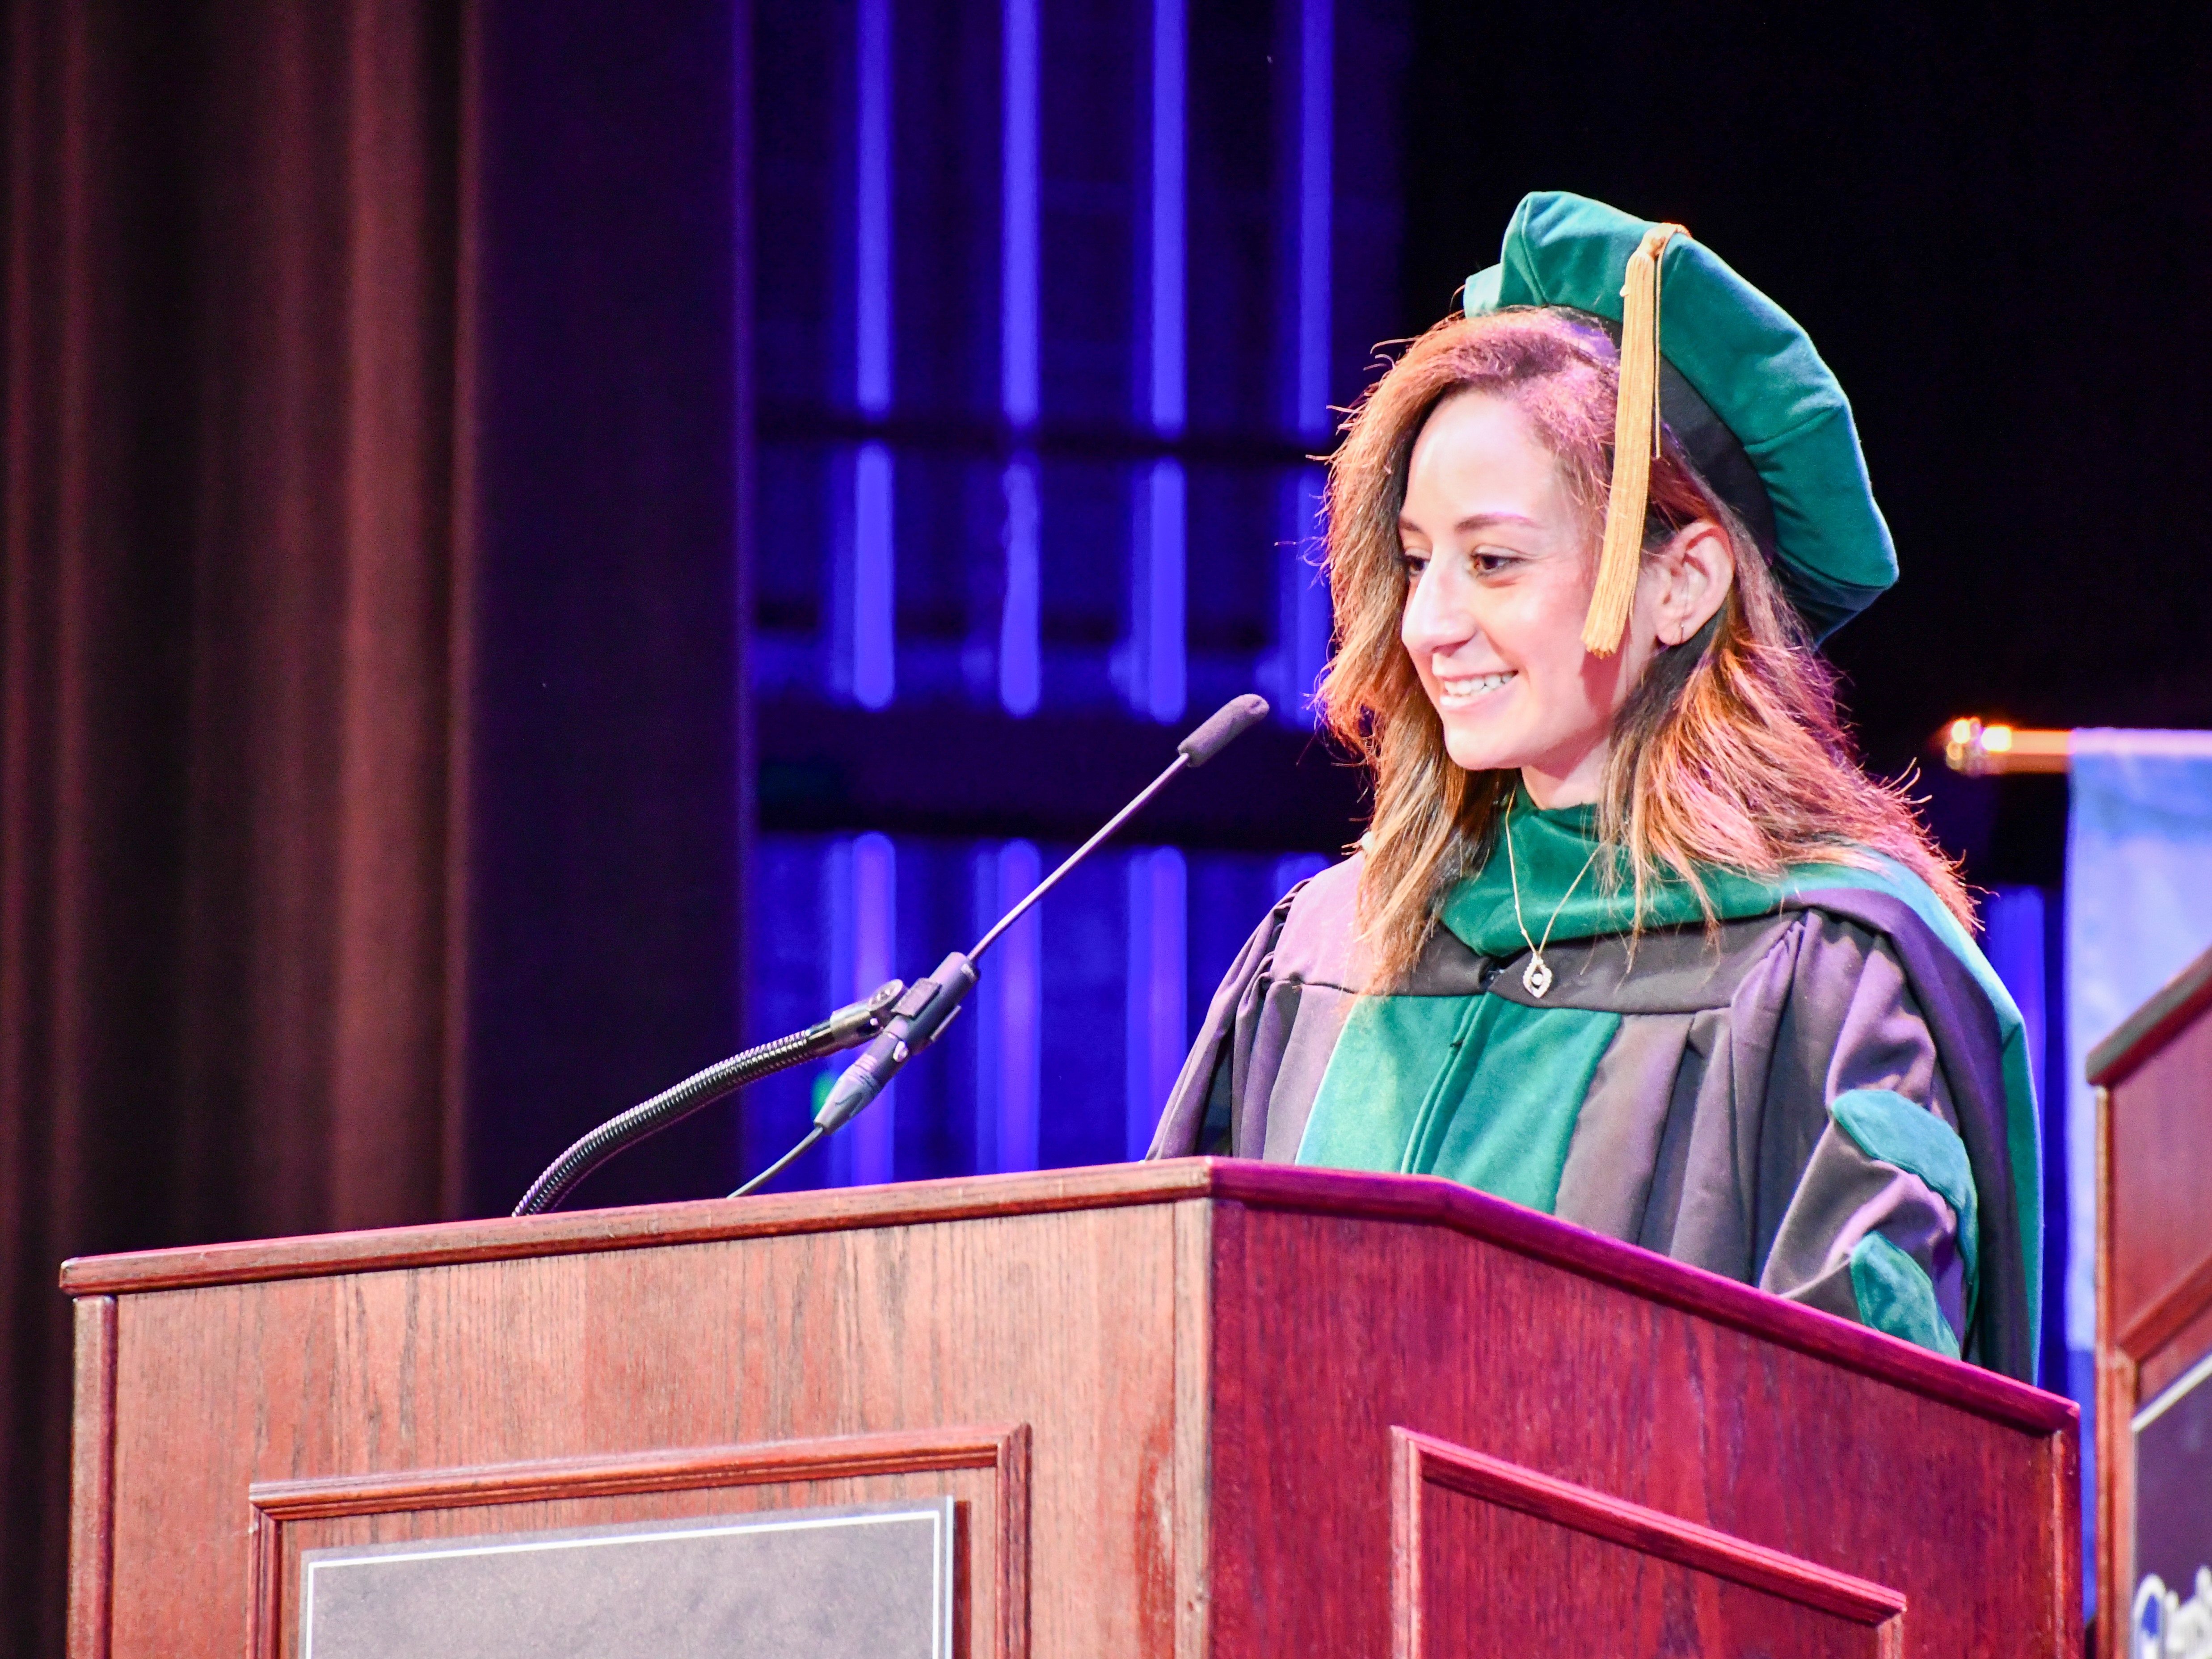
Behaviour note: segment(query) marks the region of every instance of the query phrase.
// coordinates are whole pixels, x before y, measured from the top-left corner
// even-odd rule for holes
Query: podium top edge
[[[1179,1201],[1212,1194],[1218,1159],[1178,1160],[774,1194],[738,1200],[720,1198],[227,1243],[73,1258],[62,1264],[60,1287],[73,1297],[615,1250],[658,1248],[772,1235],[851,1230]]]
[[[76,1258],[63,1264],[60,1287],[74,1297],[111,1296],[789,1235],[1204,1200],[1401,1224],[1441,1225],[2036,1434],[2079,1427],[2074,1402],[1742,1284],[1439,1178],[1334,1171],[1233,1159],[1188,1158],[1026,1174],[1002,1175],[451,1223]]]
[[[2085,1064],[2086,1079],[2094,1086],[2113,1087],[2165,1048],[2166,1044],[2212,1005],[2212,949],[2207,950],[2176,973],[2165,985],[2091,1049]]]

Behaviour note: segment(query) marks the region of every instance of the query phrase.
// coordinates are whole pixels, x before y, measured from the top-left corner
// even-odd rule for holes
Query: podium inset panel
[[[1426,1436],[1394,1429],[1399,1659],[1425,1659],[1490,1651],[1662,1653],[1711,1659],[1785,1653],[1804,1659],[1895,1659],[1904,1652],[1905,1598],[1891,1589]]]
[[[254,1659],[398,1659],[433,1652],[459,1659],[546,1659],[569,1654],[609,1659],[672,1659],[758,1651],[817,1659],[944,1659],[959,1651],[1013,1659],[1024,1650],[1029,1435],[1017,1427],[717,1447],[627,1458],[585,1458],[256,1486],[252,1494],[256,1578]]]
[[[945,1498],[849,1510],[784,1510],[669,1524],[628,1525],[308,1551],[301,1562],[299,1650],[303,1659],[410,1659],[433,1651],[456,1659],[548,1659],[568,1654],[605,1659],[719,1659],[731,1652],[763,1651],[805,1659],[950,1659],[952,1633],[954,1500]]]

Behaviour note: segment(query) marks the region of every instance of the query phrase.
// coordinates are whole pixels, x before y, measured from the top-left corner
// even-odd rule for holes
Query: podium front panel
[[[824,1228],[811,1194],[807,1227],[781,1231],[793,1203],[766,1206],[757,1231],[470,1261],[437,1261],[457,1237],[536,1247],[590,1218],[488,1224],[354,1240],[324,1272],[210,1285],[174,1263],[173,1282],[112,1294],[112,1424],[81,1429],[80,1463],[106,1458],[115,1500],[104,1557],[73,1569],[80,1623],[107,1628],[79,1652],[172,1656],[287,1655],[301,1551],[339,1546],[947,1497],[957,1504],[960,1653],[1169,1652],[1176,1641],[1176,1232],[1202,1215],[1167,1203]],[[653,1229],[688,1211],[726,1227],[744,1205],[605,1214],[611,1233]],[[1032,1559],[1061,1566],[1032,1586]]]

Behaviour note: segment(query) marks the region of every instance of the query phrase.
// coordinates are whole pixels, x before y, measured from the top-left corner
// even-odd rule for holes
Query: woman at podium
[[[1206,1152],[1443,1176],[2030,1381],[2040,1273],[2038,1121],[2020,1015],[1971,939],[1972,910],[1958,876],[1898,791],[1866,775],[1843,728],[1820,641],[1893,583],[1898,569],[1843,392],[1799,326],[1687,233],[1564,193],[1523,200],[1495,266],[1468,281],[1463,311],[1416,340],[1354,411],[1330,471],[1328,556],[1338,638],[1322,693],[1328,726],[1370,769],[1374,811],[1358,854],[1293,890],[1262,921],[1222,985],[1158,1127],[1153,1157]]]

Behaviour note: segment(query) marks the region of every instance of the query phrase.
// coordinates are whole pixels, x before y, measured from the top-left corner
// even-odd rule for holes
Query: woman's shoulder
[[[1900,862],[1878,852],[1857,848],[1851,861],[1801,865],[1790,871],[1786,886],[1788,902],[1841,917],[1882,936],[1908,960],[1921,963],[1921,978],[1940,964],[1945,978],[1955,976],[1972,983],[1993,1006],[2002,1024],[2016,1023],[2020,1018],[2009,994],[1966,927],[1921,876]]]
[[[1925,933],[1955,955],[1972,960],[1980,955],[1967,928],[1921,875],[1894,858],[1870,848],[1854,848],[1835,860],[1794,865],[1784,878],[1786,902],[1798,907],[1832,911],[1852,920],[1869,921],[1877,932]]]
[[[1358,922],[1358,891],[1364,856],[1356,852],[1297,884],[1279,907],[1284,914],[1273,954],[1273,977],[1356,991],[1364,988],[1369,976],[1365,951],[1361,948]]]

